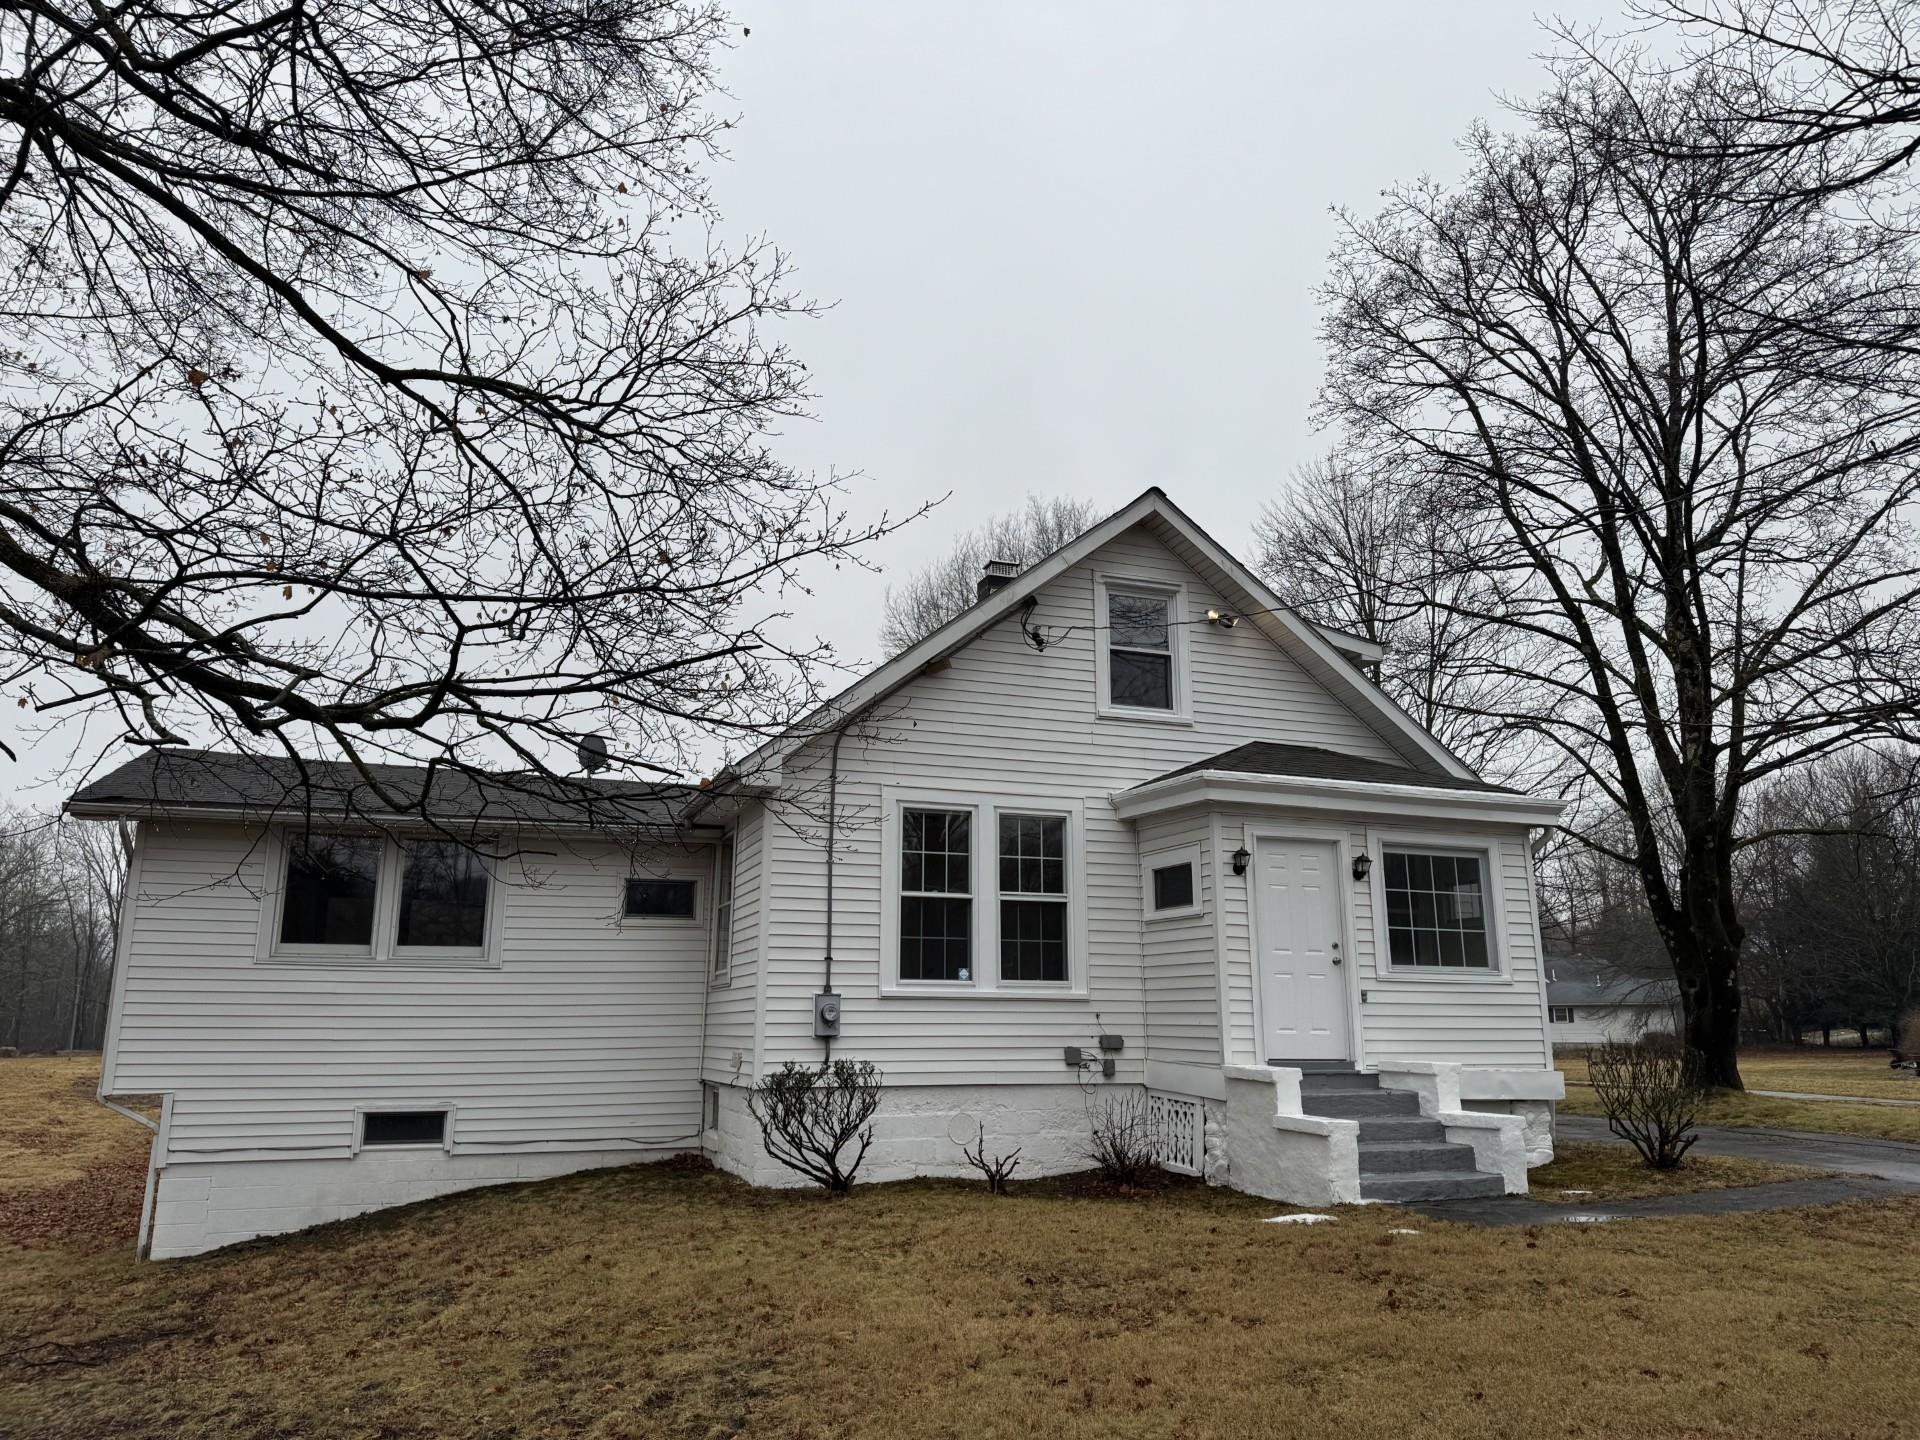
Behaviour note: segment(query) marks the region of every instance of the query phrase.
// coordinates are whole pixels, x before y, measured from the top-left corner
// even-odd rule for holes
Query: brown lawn
[[[1262,1225],[1277,1206],[1184,1183],[1144,1199],[1095,1198],[1061,1185],[997,1200],[961,1184],[876,1185],[837,1202],[816,1193],[756,1192],[713,1172],[643,1167],[462,1196],[192,1261],[148,1265],[73,1236],[0,1231],[0,1435],[47,1437],[655,1437],[1275,1437],[1784,1437],[1897,1436],[1912,1429],[1914,1321],[1920,1298],[1920,1200],[1750,1216],[1527,1231],[1452,1227],[1391,1206],[1344,1209],[1326,1226]],[[19,1062],[0,1062],[0,1101],[18,1110],[26,1093],[84,1134],[79,1090],[49,1090]],[[77,1161],[88,1176],[113,1163],[111,1145]],[[124,1148],[138,1152],[145,1136],[128,1123]]]
[[[1793,1180],[1819,1178],[1828,1173],[1816,1168],[1733,1157],[1689,1154],[1678,1168],[1659,1172],[1646,1167],[1632,1147],[1615,1143],[1558,1143],[1554,1161],[1529,1173],[1534,1197],[1548,1201],[1613,1201],[1682,1194]],[[1576,1196],[1565,1191],[1585,1192]]]
[[[1783,1090],[1873,1098],[1920,1100],[1920,1081],[1890,1071],[1885,1050],[1862,1052],[1840,1049],[1766,1047],[1741,1052],[1742,1077],[1751,1089]],[[1920,1106],[1892,1106],[1733,1094],[1718,1096],[1702,1105],[1698,1118],[1704,1124],[1818,1131],[1920,1143]],[[1577,1051],[1555,1057],[1569,1085],[1564,1107],[1569,1113],[1596,1115],[1603,1113],[1586,1081],[1586,1061]]]

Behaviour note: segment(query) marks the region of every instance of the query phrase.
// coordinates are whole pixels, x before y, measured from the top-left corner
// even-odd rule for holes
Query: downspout
[[[840,751],[848,727],[858,715],[842,722],[836,730],[830,756],[829,793],[828,805],[825,902],[825,941],[823,994],[833,994],[833,958],[837,817],[837,791]],[[833,1035],[822,1035],[825,1059],[832,1059]]]

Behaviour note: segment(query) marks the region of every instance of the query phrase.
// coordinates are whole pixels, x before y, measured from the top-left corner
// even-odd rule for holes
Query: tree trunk
[[[1740,1006],[1737,948],[1702,943],[1696,933],[1681,932],[1667,937],[1680,988],[1683,1038],[1698,1067],[1702,1084],[1715,1088],[1744,1089],[1738,1066]]]

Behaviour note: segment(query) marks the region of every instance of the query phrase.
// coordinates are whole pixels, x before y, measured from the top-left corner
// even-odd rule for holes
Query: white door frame
[[[1365,1068],[1365,1036],[1360,1022],[1359,989],[1355,979],[1359,964],[1354,939],[1357,930],[1351,876],[1353,849],[1349,832],[1337,828],[1295,824],[1247,822],[1242,842],[1251,855],[1246,883],[1246,896],[1253,977],[1253,1011],[1257,1063],[1267,1063],[1264,1012],[1263,948],[1259,932],[1258,869],[1261,840],[1325,842],[1334,846],[1341,901],[1337,908],[1342,948],[1348,962],[1341,966],[1348,1010],[1349,1062],[1355,1069]]]

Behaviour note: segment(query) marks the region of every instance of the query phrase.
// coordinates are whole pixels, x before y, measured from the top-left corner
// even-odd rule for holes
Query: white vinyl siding
[[[756,1030],[755,1015],[761,951],[765,930],[764,879],[765,837],[770,826],[767,810],[756,803],[743,813],[731,832],[734,842],[733,891],[726,984],[711,991],[707,1002],[704,1077],[711,1084],[751,1083]]]
[[[1057,640],[1036,652],[1011,616],[954,654],[946,671],[914,680],[848,731],[839,756],[841,835],[835,883],[834,988],[843,995],[843,1039],[835,1051],[874,1060],[899,1083],[1073,1083],[1060,1058],[1064,1044],[1087,1044],[1096,1024],[1127,1037],[1117,1078],[1142,1080],[1148,1030],[1143,992],[1140,851],[1133,828],[1112,816],[1112,794],[1251,739],[1317,745],[1375,759],[1400,759],[1385,741],[1251,624],[1223,630],[1204,623],[1206,611],[1226,603],[1143,528],[1136,527],[1039,592],[1031,624]],[[1071,963],[1086,966],[1086,997],[883,994],[881,917],[889,890],[883,886],[880,834],[883,786],[1081,804],[1086,934]],[[1193,697],[1191,726],[1101,716],[1096,705],[1095,574],[1122,575],[1183,591],[1187,670]],[[770,827],[764,1065],[821,1056],[812,1032],[811,996],[823,985],[825,864],[818,824]],[[816,814],[826,790],[831,739],[822,736],[787,760],[782,783]]]
[[[488,969],[258,964],[262,910],[274,891],[261,831],[217,823],[144,824],[112,1084],[121,1093],[171,1093],[170,1159],[350,1154],[360,1109],[458,1108],[454,1153],[495,1153],[513,1147],[602,1149],[670,1145],[698,1129],[700,1021],[706,995],[707,927],[648,930],[619,917],[629,856],[616,845],[541,837],[524,865],[501,866],[499,964]],[[712,847],[674,848],[649,858],[663,873],[707,876]]]
[[[1143,891],[1151,884],[1150,870],[1153,863],[1191,863],[1194,868],[1194,908],[1156,919],[1149,907],[1141,931],[1147,1060],[1216,1068],[1222,1060],[1217,948],[1213,904],[1216,887],[1207,847],[1212,817],[1197,812],[1177,817],[1159,817],[1140,823],[1139,832]]]
[[[1368,1064],[1389,1060],[1448,1061],[1470,1065],[1537,1067],[1549,1062],[1538,935],[1528,881],[1528,834],[1522,827],[1476,829],[1497,856],[1501,869],[1498,893],[1503,912],[1496,930],[1503,963],[1499,973],[1451,971],[1439,977],[1387,968],[1385,934],[1376,935],[1374,909],[1379,863],[1368,883],[1342,877],[1353,926],[1353,974],[1348,982],[1366,994],[1358,1009],[1362,1060]],[[1247,920],[1246,881],[1230,876],[1226,856],[1243,841],[1246,824],[1282,829],[1290,817],[1306,826],[1324,827],[1326,816],[1237,809],[1225,816],[1217,862],[1222,872],[1230,1063],[1261,1063],[1254,1028],[1254,963]],[[1355,814],[1344,823],[1351,853],[1368,851],[1370,835],[1366,817]]]

